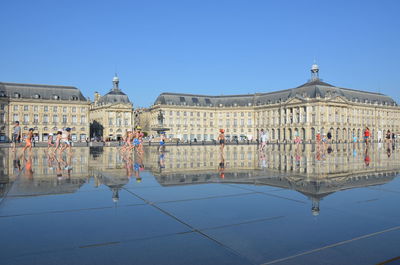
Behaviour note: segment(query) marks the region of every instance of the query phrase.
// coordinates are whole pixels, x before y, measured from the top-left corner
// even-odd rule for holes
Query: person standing
[[[387,130],[386,137],[386,143],[389,145],[391,142],[391,131],[389,130]]]
[[[321,135],[319,131],[318,131],[316,135],[316,140],[317,144],[320,144],[321,142]]]
[[[14,152],[16,148],[16,144],[21,142],[21,128],[19,122],[20,121],[15,121],[15,123],[13,129],[12,142],[13,152]]]
[[[328,131],[327,136],[328,139],[328,143],[331,143],[332,141],[332,136],[331,131]]]
[[[220,133],[218,137],[219,142],[220,146],[220,149],[224,149],[225,141],[224,129],[220,129],[220,131],[219,129]]]
[[[364,132],[364,138],[366,145],[369,145],[370,139],[370,132],[368,127],[367,126]]]
[[[267,142],[267,138],[266,134],[262,128],[261,130],[260,136],[261,144],[260,151],[263,151],[265,147]]]

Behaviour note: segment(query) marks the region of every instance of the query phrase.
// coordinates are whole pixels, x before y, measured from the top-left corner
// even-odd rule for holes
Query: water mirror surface
[[[391,146],[375,144],[367,148],[362,144],[341,144],[322,146],[308,144],[296,145],[268,145],[262,153],[254,145],[228,145],[222,150],[215,145],[167,146],[164,152],[153,146],[145,146],[144,152],[122,152],[116,147],[76,147],[69,153],[54,154],[45,148],[36,148],[29,154],[13,153],[11,149],[0,149],[0,225],[3,239],[0,243],[1,264],[148,264],[374,264],[391,260],[395,262],[400,255],[400,179],[397,175],[400,171],[399,151]]]

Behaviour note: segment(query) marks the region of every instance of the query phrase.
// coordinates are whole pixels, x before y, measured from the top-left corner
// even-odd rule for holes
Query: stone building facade
[[[91,105],[90,110],[90,123],[91,131],[90,133],[91,137],[99,137],[105,140],[119,140],[124,135],[127,130],[132,130],[134,125],[134,120],[133,105],[126,94],[119,89],[119,79],[116,75],[113,79],[113,88],[106,95],[102,96],[96,92],[95,94],[94,101]]]
[[[84,141],[89,135],[89,112],[90,102],[84,97],[79,89],[75,87],[65,86],[45,85],[10,83],[0,83],[0,141],[9,141],[12,135],[13,125],[15,121],[19,121],[22,129],[22,135],[25,136],[28,132],[29,128],[34,128],[35,141],[47,141],[49,133],[55,133],[58,129],[62,129],[68,127],[72,128],[72,141]]]
[[[354,135],[361,139],[364,129],[368,126],[372,135],[372,139],[376,141],[383,140],[385,132],[389,130],[400,133],[400,109],[396,102],[390,97],[382,94],[338,87],[324,82],[318,76],[319,69],[317,65],[313,65],[311,71],[311,79],[306,83],[294,88],[274,92],[226,96],[214,96],[168,93],[161,93],[153,104],[143,115],[142,123],[148,124],[146,130],[158,125],[157,115],[161,109],[165,119],[164,126],[170,129],[167,134],[171,138],[179,138],[183,140],[209,140],[216,139],[220,128],[224,129],[227,140],[254,139],[258,138],[261,129],[267,132],[270,142],[289,142],[293,140],[296,131],[304,141],[314,141],[317,133],[325,134],[330,130],[334,141],[341,142],[350,141]]]

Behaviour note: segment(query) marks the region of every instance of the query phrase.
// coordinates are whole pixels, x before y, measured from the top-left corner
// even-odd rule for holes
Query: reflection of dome
[[[319,208],[316,207],[312,207],[312,215],[314,216],[318,216],[320,212]]]

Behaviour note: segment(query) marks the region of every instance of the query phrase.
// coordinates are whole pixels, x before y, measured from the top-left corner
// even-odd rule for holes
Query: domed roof
[[[119,89],[119,79],[117,75],[115,75],[113,79],[113,87],[110,92],[109,92],[103,96],[98,100],[98,104],[102,105],[109,104],[127,103],[131,103],[128,96]]]
[[[98,103],[103,104],[110,104],[127,103],[131,103],[128,96],[120,90],[111,90],[110,92],[103,96],[99,99]]]

